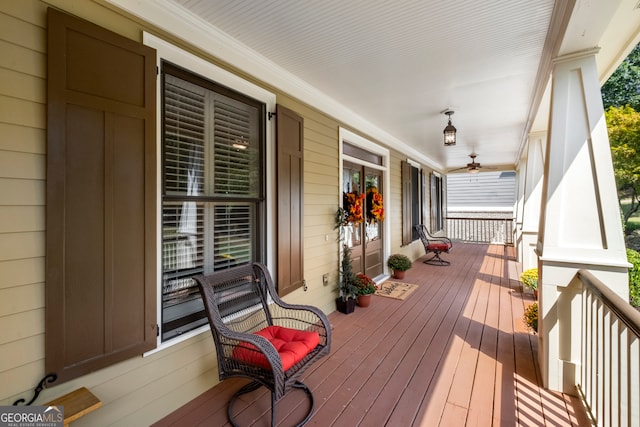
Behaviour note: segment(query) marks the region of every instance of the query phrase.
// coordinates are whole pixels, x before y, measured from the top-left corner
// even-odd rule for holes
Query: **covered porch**
[[[538,339],[524,325],[522,318],[525,307],[534,301],[532,294],[524,292],[518,280],[521,269],[512,246],[456,243],[454,251],[446,256],[452,263],[450,267],[430,266],[417,259],[402,281],[418,285],[417,290],[403,300],[375,296],[369,308],[358,308],[349,316],[334,311],[329,317],[333,327],[332,353],[312,367],[302,379],[314,392],[316,409],[308,425],[385,425],[396,426],[479,425],[544,425],[565,426],[590,424],[578,398],[543,389],[537,359]],[[189,425],[227,425],[227,401],[245,380],[227,380],[214,387],[158,422],[156,426]],[[269,425],[269,393],[262,389],[246,396],[236,404],[237,421],[244,425]],[[294,391],[277,404],[277,419],[284,425],[293,425],[305,411],[298,402],[306,402],[301,392]]]

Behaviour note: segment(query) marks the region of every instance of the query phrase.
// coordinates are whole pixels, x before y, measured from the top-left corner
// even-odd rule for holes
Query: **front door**
[[[348,193],[356,193],[364,196],[362,200],[363,222],[358,224],[352,224],[344,229],[346,242],[351,248],[352,269],[356,273],[364,273],[369,277],[374,278],[383,273],[383,231],[382,222],[383,218],[382,201],[382,172],[371,168],[345,161],[343,168],[343,192]]]

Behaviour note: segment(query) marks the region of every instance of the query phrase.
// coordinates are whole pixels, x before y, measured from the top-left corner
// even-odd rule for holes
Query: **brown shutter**
[[[412,236],[413,232],[412,227],[412,166],[406,161],[401,161],[401,168],[402,198],[402,246],[412,243]]]
[[[156,250],[155,198],[156,180],[155,130],[155,50],[82,20],[49,8],[48,13],[48,112],[46,252],[46,371],[57,373],[60,381],[72,379],[154,348],[156,341]]]
[[[428,202],[429,204],[429,199],[427,189],[427,182],[428,176],[426,171],[422,170],[420,172],[420,204],[421,208],[420,217],[420,224],[427,224],[426,218],[428,214],[430,215],[429,207]]]
[[[304,132],[303,118],[287,108],[277,105],[277,112],[277,225],[277,283],[279,296],[285,295],[302,286],[304,281],[303,256],[303,149]]]

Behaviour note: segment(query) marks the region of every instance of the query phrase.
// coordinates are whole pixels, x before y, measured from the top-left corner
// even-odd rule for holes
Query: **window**
[[[256,261],[263,262],[264,255],[265,191],[265,169],[264,165],[266,108],[264,103],[250,98],[165,62],[162,66],[162,273],[162,342],[207,323],[203,305],[193,276],[200,273],[209,273]]]
[[[401,165],[402,181],[403,230],[402,241],[402,245],[407,245],[418,238],[415,226],[426,222],[426,213],[430,212],[430,222],[429,227],[432,234],[444,230],[445,206],[443,179],[439,174],[432,172],[430,175],[430,195],[426,195],[427,185],[426,179],[427,177],[426,172],[422,171],[416,166],[407,161],[403,161]],[[430,211],[429,210],[428,202],[430,202]]]
[[[402,179],[402,195],[403,217],[403,235],[402,241],[403,245],[407,245],[419,238],[414,226],[421,224],[422,220],[421,197],[421,173],[419,168],[404,160],[401,165]]]
[[[431,191],[431,232],[436,233],[444,229],[443,207],[444,201],[443,181],[441,176],[435,173],[431,173],[430,185]]]

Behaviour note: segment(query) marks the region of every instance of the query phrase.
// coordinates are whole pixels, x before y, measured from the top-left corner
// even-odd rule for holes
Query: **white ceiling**
[[[444,170],[457,168],[469,162],[468,154],[475,150],[482,165],[514,166],[534,119],[548,82],[551,59],[555,55],[593,47],[607,39],[606,63],[619,62],[638,37],[638,19],[637,0],[576,1],[570,0],[485,0],[481,2],[416,0],[165,0],[184,10],[194,21],[202,20],[236,40],[292,79],[310,85],[430,160],[431,164]],[[447,108],[455,110],[452,120],[459,132],[456,147],[444,147],[442,133],[448,119],[441,112]],[[616,19],[627,22],[624,32]],[[610,72],[611,65],[600,67]]]

